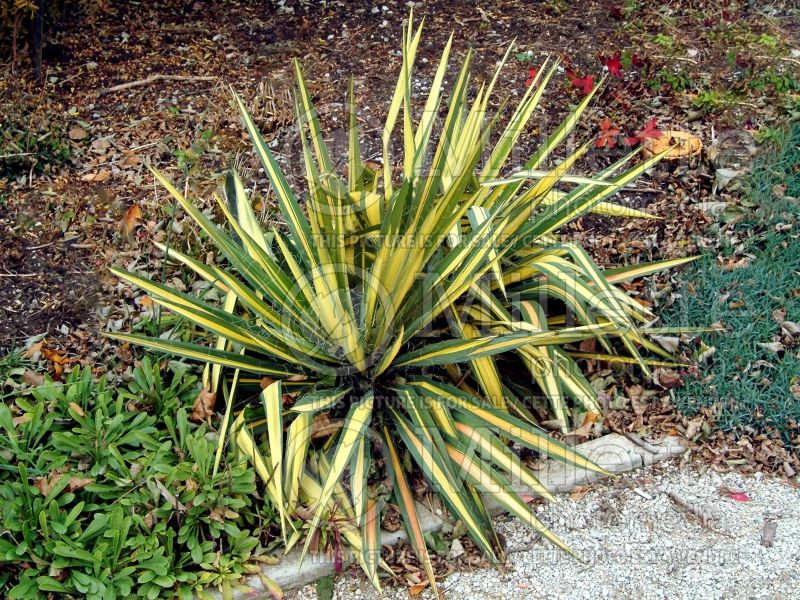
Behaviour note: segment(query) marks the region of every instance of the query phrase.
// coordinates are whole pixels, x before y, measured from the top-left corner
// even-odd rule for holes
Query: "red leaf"
[[[611,148],[616,147],[617,139],[621,132],[621,130],[612,126],[610,119],[606,116],[601,123],[600,128],[600,133],[594,144],[596,148]]]
[[[721,496],[727,497],[733,500],[740,502],[747,502],[751,500],[748,494],[744,492],[734,490],[723,485],[719,488],[719,492]]]
[[[620,60],[619,53],[608,59],[604,60],[604,64],[612,75],[618,78],[622,78],[622,74],[621,70],[622,64]]]
[[[571,82],[573,86],[582,90],[584,95],[588,95],[592,90],[594,86],[594,76],[588,75],[583,78],[573,78]]]
[[[629,146],[632,146],[638,143],[642,143],[647,139],[655,139],[661,137],[663,133],[657,126],[657,122],[656,118],[651,118],[642,129],[636,131],[633,136],[627,137],[625,138],[624,143]]]
[[[537,75],[539,70],[539,67],[531,67],[528,71],[528,77],[525,83],[526,86],[531,86],[536,78]]]
[[[657,128],[657,122],[656,118],[651,118],[641,130],[637,131],[635,135],[636,135],[641,139],[649,138],[653,139],[661,137],[663,134],[663,132]]]

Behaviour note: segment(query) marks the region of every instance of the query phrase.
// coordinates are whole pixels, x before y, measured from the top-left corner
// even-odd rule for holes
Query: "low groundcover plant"
[[[543,167],[575,126],[598,88],[590,92],[516,174],[500,175],[558,65],[541,68],[493,145],[488,141],[501,113],[486,114],[498,73],[468,101],[470,53],[458,73],[440,126],[441,95],[452,39],[443,50],[421,116],[412,118],[412,68],[422,32],[409,24],[403,35],[403,64],[383,131],[383,166],[376,168],[361,157],[352,82],[349,89],[347,169],[343,176],[336,173],[300,66],[296,63],[296,106],[308,191],[302,206],[239,98],[235,98],[276,197],[286,228],[266,232],[253,212],[246,188],[235,170],[228,175],[217,204],[229,228],[218,225],[157,171],[155,176],[206,233],[228,264],[205,264],[172,248],[159,246],[169,258],[186,265],[222,293],[226,301],[216,305],[121,269],[114,273],[148,292],[158,303],[219,337],[215,346],[126,334],[111,337],[212,364],[227,405],[221,427],[261,477],[267,497],[280,514],[287,549],[304,539],[304,552],[321,547],[321,536],[333,533],[351,549],[375,587],[382,563],[379,522],[392,493],[413,546],[432,584],[434,579],[409,479],[418,469],[483,552],[495,560],[503,555],[483,497],[487,496],[567,552],[569,548],[542,524],[517,490],[521,487],[553,500],[513,449],[521,446],[582,469],[603,470],[541,429],[537,414],[548,414],[567,432],[571,413],[595,419],[601,411],[595,391],[577,367],[579,357],[647,367],[674,362],[647,337],[653,315],[614,284],[689,260],[685,259],[601,271],[580,245],[559,241],[558,228],[588,211],[618,216],[651,217],[605,200],[659,161],[661,155],[637,162],[634,152],[589,178],[569,173],[590,144],[580,147],[549,170]],[[235,403],[240,373],[262,377],[261,407]],[[397,120],[402,120],[402,175],[394,173],[390,145]],[[578,351],[573,343],[595,339],[601,352]]]

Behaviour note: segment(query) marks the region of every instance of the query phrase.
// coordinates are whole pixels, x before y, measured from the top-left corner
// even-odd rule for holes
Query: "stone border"
[[[677,437],[667,437],[659,445],[651,445],[645,442],[638,444],[619,434],[611,434],[577,445],[575,449],[600,466],[612,473],[624,473],[688,452]],[[285,591],[300,588],[334,572],[334,563],[326,557],[319,555],[309,555],[301,564],[299,549],[294,549],[277,564],[264,566],[261,573],[275,582]],[[568,492],[579,486],[595,482],[603,478],[599,474],[578,469],[555,460],[547,460],[541,469],[535,473],[542,484],[554,493]],[[252,575],[244,582],[256,591],[248,593],[234,592],[235,600],[272,600],[272,595],[265,589],[258,575]],[[425,532],[436,532],[442,527],[443,520],[425,507],[418,504],[417,509],[422,527]],[[381,531],[381,545],[393,545],[408,539],[403,527],[394,532]],[[503,512],[499,506],[487,501],[487,508],[494,514]],[[352,562],[348,557],[345,561],[345,566]],[[215,597],[222,598],[220,594],[211,592]]]

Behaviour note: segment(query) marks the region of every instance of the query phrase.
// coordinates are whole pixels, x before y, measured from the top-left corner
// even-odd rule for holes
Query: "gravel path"
[[[544,543],[512,517],[499,517],[495,520],[511,551],[508,565],[500,571],[489,569],[454,573],[440,583],[447,598],[462,600],[493,599],[701,599],[800,599],[800,490],[779,480],[759,476],[747,477],[666,464],[638,471],[597,486],[580,499],[563,499],[560,505],[540,506],[540,518],[588,562],[582,564]],[[381,597],[363,580],[344,575],[336,582],[334,598],[366,600]],[[761,544],[766,519],[778,525],[771,548]],[[288,596],[300,600],[316,598],[315,587],[308,586]],[[405,589],[386,588],[383,598],[409,598]],[[737,501],[726,495],[725,489],[745,492],[749,501]],[[428,590],[417,598],[433,598]]]

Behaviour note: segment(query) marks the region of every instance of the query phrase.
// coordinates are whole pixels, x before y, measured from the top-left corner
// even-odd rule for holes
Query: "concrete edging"
[[[625,473],[684,453],[688,450],[682,445],[677,437],[667,437],[658,445],[643,444],[639,445],[624,436],[613,433],[578,445],[574,448],[592,461],[612,473]],[[302,587],[334,572],[334,562],[321,555],[307,556],[301,565],[299,549],[294,549],[277,564],[264,566],[260,572],[275,582],[285,591]],[[564,493],[572,490],[576,487],[597,481],[603,478],[600,474],[580,470],[555,460],[547,460],[541,469],[535,472],[540,482],[554,493]],[[256,592],[245,593],[235,592],[234,599],[269,600],[273,596],[265,589],[258,575],[253,575],[244,582]],[[444,521],[425,507],[418,504],[417,508],[423,530],[427,532],[439,531]],[[402,528],[394,532],[381,531],[381,545],[394,545],[407,539],[406,531]],[[499,506],[487,501],[487,507],[494,515],[503,512]],[[344,564],[351,562],[349,557]]]

